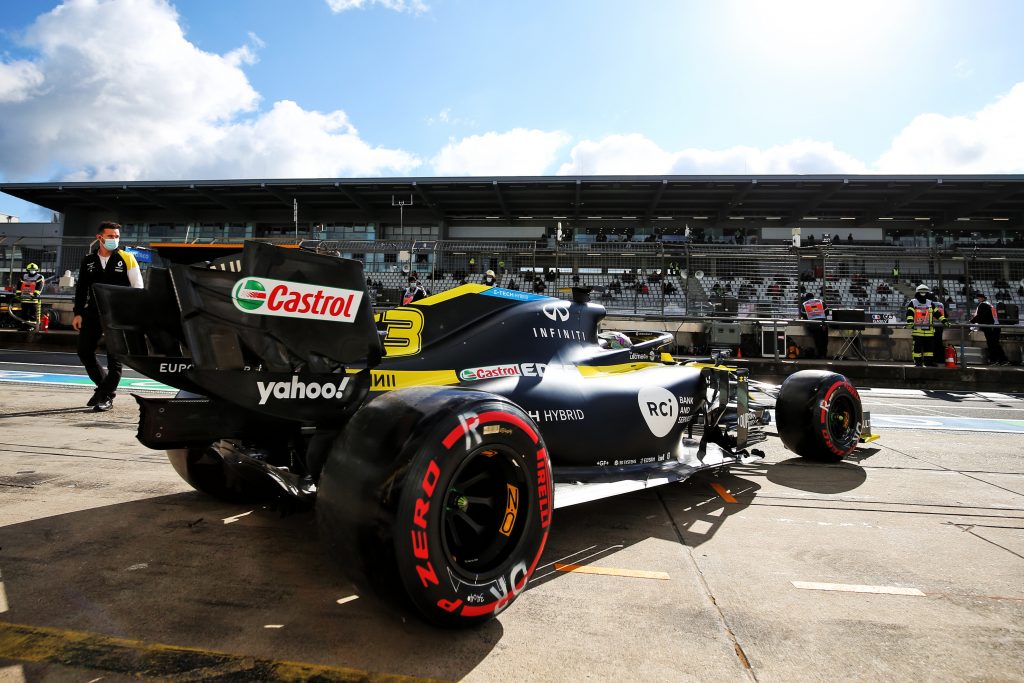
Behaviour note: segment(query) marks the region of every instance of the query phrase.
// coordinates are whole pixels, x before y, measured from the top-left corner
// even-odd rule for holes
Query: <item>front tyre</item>
[[[805,370],[790,375],[782,385],[776,404],[776,421],[779,435],[786,447],[801,457],[821,461],[836,462],[850,454],[859,443],[863,418],[861,402],[857,390],[843,375],[823,370]]]
[[[536,425],[519,407],[505,399],[481,392],[440,388],[419,388],[386,393],[362,408],[346,427],[327,460],[318,490],[317,509],[322,533],[357,586],[389,601],[409,606],[430,622],[448,626],[467,626],[491,619],[517,598],[538,564],[550,527],[553,498],[549,457]]]

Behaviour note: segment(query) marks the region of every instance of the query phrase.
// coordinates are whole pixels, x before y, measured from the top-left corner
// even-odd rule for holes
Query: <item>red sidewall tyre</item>
[[[779,435],[786,447],[801,457],[823,461],[838,461],[850,454],[859,444],[863,415],[860,397],[855,387],[841,374],[820,370],[807,370],[791,374],[782,385],[776,404],[776,421]]]
[[[444,626],[467,626],[493,618],[521,593],[540,560],[550,527],[553,502],[550,461],[537,426],[514,403],[487,393],[452,389],[427,388],[396,391],[381,396],[360,410],[344,431],[323,470],[317,504],[321,532],[343,560],[343,566],[358,587],[371,589],[378,597],[410,606],[426,620]]]

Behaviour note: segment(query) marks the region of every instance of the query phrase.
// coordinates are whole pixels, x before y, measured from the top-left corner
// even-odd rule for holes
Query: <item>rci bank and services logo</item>
[[[354,321],[363,293],[359,291],[256,277],[246,277],[239,280],[233,287],[231,296],[234,306],[244,313],[350,323]]]

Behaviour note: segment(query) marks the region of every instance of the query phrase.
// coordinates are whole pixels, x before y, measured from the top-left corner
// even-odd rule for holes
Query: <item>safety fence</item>
[[[432,294],[466,283],[480,283],[491,270],[499,286],[568,299],[574,287],[590,288],[591,299],[605,305],[610,313],[673,317],[797,318],[801,299],[809,295],[823,298],[827,306],[855,322],[860,311],[865,321],[899,320],[917,285],[926,284],[943,303],[951,321],[963,321],[974,307],[973,294],[984,292],[1006,320],[1015,320],[1024,299],[1024,249],[950,249],[826,244],[797,248],[784,245],[635,242],[592,243],[543,241],[440,240],[436,241],[300,241],[301,248],[357,259],[363,263],[368,287],[377,306],[395,305],[413,273]],[[0,238],[0,285],[16,289],[25,265],[36,262],[47,279],[47,293],[54,293],[61,275],[67,271],[76,276],[82,259],[94,245],[93,238]],[[134,251],[143,269],[165,262],[153,241],[122,239],[123,246]],[[289,237],[269,241],[295,245]]]

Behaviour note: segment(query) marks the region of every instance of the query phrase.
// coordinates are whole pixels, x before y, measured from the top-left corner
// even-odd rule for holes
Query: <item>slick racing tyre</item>
[[[482,392],[434,387],[400,390],[383,394],[359,410],[337,440],[325,464],[317,496],[318,523],[325,540],[357,587],[389,602],[411,608],[429,622],[446,626],[468,626],[493,618],[520,594],[537,566],[549,532],[553,499],[550,461],[536,424],[518,407],[506,399]]]
[[[172,466],[181,478],[196,490],[226,502],[235,503],[257,503],[272,500],[278,492],[261,479],[246,476],[237,468],[231,468],[217,448],[220,442],[213,442],[205,445],[166,450],[166,454]],[[197,394],[183,391],[179,391],[174,398],[199,398]]]
[[[824,370],[805,370],[790,375],[782,385],[776,404],[776,421],[779,435],[786,447],[801,457],[823,461],[838,461],[852,452],[859,442],[863,417],[861,402],[856,388],[842,375]]]
[[[251,476],[246,477],[244,471],[230,466],[218,450],[222,442],[215,442],[209,445],[166,450],[166,454],[171,464],[179,476],[196,490],[226,502],[238,504],[268,502],[276,498],[279,493],[274,487],[261,478]]]

